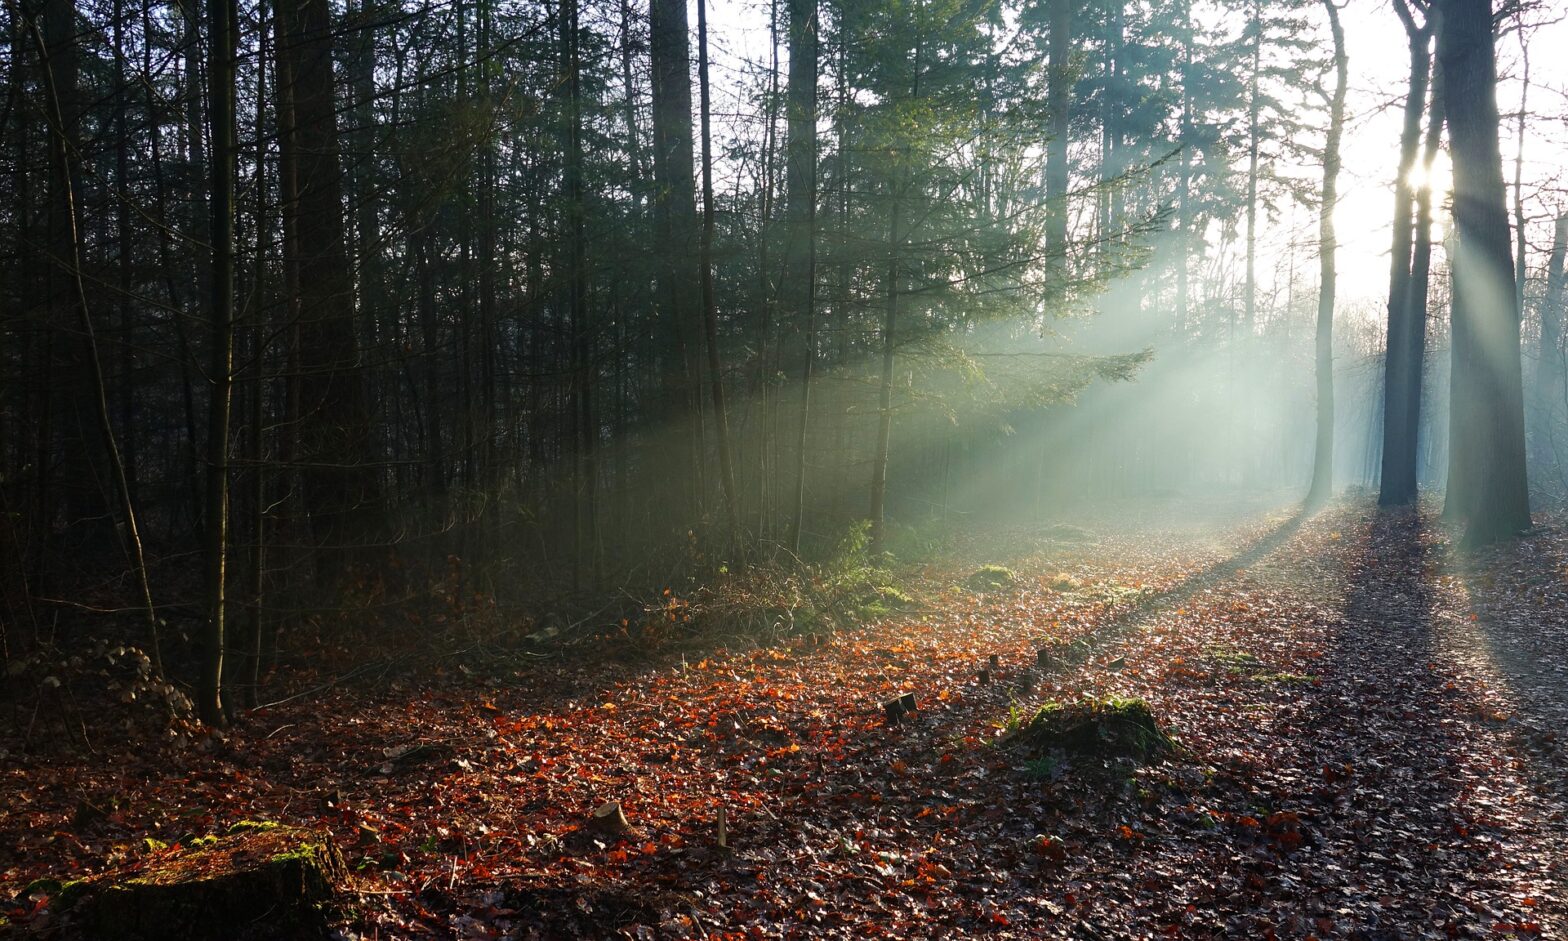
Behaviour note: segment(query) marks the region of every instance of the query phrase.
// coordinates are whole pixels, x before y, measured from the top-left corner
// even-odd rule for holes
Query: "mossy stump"
[[[155,858],[137,871],[112,872],[70,886],[61,899],[75,936],[114,941],[146,941],[174,938],[202,941],[298,939],[326,936],[326,909],[348,876],[342,856],[326,834],[296,827],[251,827]]]
[[[1016,575],[1009,569],[1000,565],[988,564],[981,567],[965,579],[964,586],[972,591],[983,592],[1000,590],[1012,586],[1017,580]]]
[[[1057,750],[1073,756],[1132,761],[1146,764],[1174,751],[1174,743],[1160,728],[1147,703],[1138,699],[1091,699],[1070,703],[1048,703],[1031,719],[1008,737],[1008,743],[1038,757]]]

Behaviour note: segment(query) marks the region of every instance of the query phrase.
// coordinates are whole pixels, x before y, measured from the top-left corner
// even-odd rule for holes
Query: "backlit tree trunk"
[[[1452,448],[1464,456],[1467,467],[1460,480],[1452,483],[1449,498],[1466,525],[1465,544],[1486,544],[1525,530],[1530,524],[1524,441],[1519,313],[1516,303],[1505,189],[1501,166],[1492,12],[1489,0],[1447,0],[1441,6],[1437,53],[1445,84],[1446,109],[1454,170],[1453,213],[1458,245],[1454,266],[1453,332],[1455,345]]]
[[[1412,357],[1420,357],[1420,350],[1412,350],[1412,319],[1416,316],[1409,306],[1412,260],[1413,217],[1415,198],[1412,176],[1417,163],[1422,117],[1425,107],[1430,74],[1430,28],[1417,26],[1404,0],[1396,0],[1395,8],[1405,26],[1408,41],[1410,78],[1404,107],[1399,166],[1395,189],[1384,371],[1384,419],[1379,502],[1381,506],[1402,505],[1413,501],[1416,495],[1415,442],[1404,439],[1409,427],[1408,414],[1412,406],[1406,395],[1412,370],[1418,374],[1421,367],[1412,363]]]
[[[1335,80],[1330,106],[1330,122],[1325,144],[1319,227],[1320,281],[1315,341],[1315,356],[1317,395],[1317,419],[1314,470],[1308,497],[1308,504],[1320,504],[1331,495],[1334,442],[1333,325],[1336,289],[1335,255],[1337,246],[1333,215],[1337,198],[1337,181],[1340,168],[1340,147],[1343,130],[1348,67],[1343,32],[1335,0],[1323,0],[1333,36]]]

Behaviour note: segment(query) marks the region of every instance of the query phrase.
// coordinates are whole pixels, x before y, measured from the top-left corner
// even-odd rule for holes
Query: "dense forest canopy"
[[[615,583],[652,587],[780,558],[820,559],[861,531],[876,554],[919,543],[934,521],[1050,520],[1060,507],[1106,497],[1239,489],[1380,487],[1386,503],[1447,486],[1450,513],[1485,543],[1528,523],[1526,463],[1539,496],[1562,491],[1564,198],[1559,188],[1563,74],[1547,54],[1563,30],[1549,6],[1448,0],[1123,3],[785,0],[746,5],[655,1],[152,3],[16,0],[3,7],[5,100],[0,116],[0,602],[8,658],[53,635],[40,625],[112,616],[160,661],[167,634],[204,666],[198,700],[206,719],[219,722],[224,683],[248,700],[276,638],[355,608],[365,618],[448,591],[523,618],[572,608]]]

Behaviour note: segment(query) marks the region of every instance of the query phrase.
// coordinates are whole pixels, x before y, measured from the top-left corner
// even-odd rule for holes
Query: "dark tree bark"
[[[328,0],[292,0],[279,6],[279,56],[287,61],[293,117],[296,234],[299,314],[299,408],[301,478],[313,535],[321,550],[317,574],[330,583],[351,558],[350,543],[363,537],[377,501],[376,472],[368,465],[368,406],[355,329],[354,286],[347,248],[332,55],[333,35]]]
[[[1455,387],[1451,395],[1453,413],[1451,446],[1466,465],[1459,481],[1451,481],[1449,500],[1466,524],[1465,545],[1487,544],[1528,529],[1530,518],[1524,439],[1519,312],[1516,305],[1505,189],[1501,166],[1492,11],[1489,0],[1445,0],[1440,7],[1437,54],[1445,85],[1446,111],[1454,169],[1454,222],[1458,246],[1454,267],[1453,323]]]
[[[680,488],[671,493],[671,510],[697,506],[700,492],[700,430],[696,322],[698,314],[693,288],[698,283],[696,198],[689,41],[686,0],[650,0],[650,47],[654,159],[656,255],[659,259],[659,298],[662,319],[671,326],[679,356],[678,368],[665,369],[665,420],[676,426],[662,432],[672,447],[666,473]]]

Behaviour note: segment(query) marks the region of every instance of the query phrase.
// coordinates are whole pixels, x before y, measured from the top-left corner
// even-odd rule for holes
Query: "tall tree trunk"
[[[277,177],[280,241],[281,309],[283,356],[282,418],[277,440],[281,482],[279,489],[290,495],[278,524],[284,536],[274,549],[275,569],[290,574],[299,551],[288,547],[306,543],[303,529],[308,516],[307,505],[300,495],[304,451],[301,425],[304,417],[301,369],[302,301],[300,270],[300,223],[298,139],[295,100],[293,33],[288,24],[290,12],[295,0],[272,0],[273,84],[278,147]],[[283,589],[290,588],[291,577],[285,573]]]
[[[115,217],[118,293],[117,303],[120,338],[119,402],[120,422],[119,432],[126,469],[128,484],[135,502],[137,489],[137,441],[135,417],[136,383],[136,345],[132,320],[132,299],[133,235],[131,223],[131,197],[129,176],[130,154],[127,119],[130,95],[127,65],[121,64],[115,69],[114,92],[115,177],[113,198]],[[127,55],[125,39],[125,18],[123,0],[115,0],[113,7],[112,41],[115,57],[123,63]]]
[[[1335,83],[1330,105],[1330,120],[1324,150],[1319,229],[1320,280],[1315,341],[1317,412],[1314,469],[1307,499],[1308,505],[1318,505],[1327,500],[1332,492],[1334,429],[1333,327],[1336,291],[1336,257],[1337,242],[1333,216],[1337,201],[1337,181],[1341,163],[1340,148],[1343,131],[1348,67],[1344,34],[1335,0],[1322,0],[1333,38]]]
[[[1121,100],[1121,60],[1125,29],[1123,0],[1110,0],[1105,5],[1104,60],[1102,64],[1102,82],[1100,160],[1100,186],[1097,195],[1098,230],[1098,266],[1101,277],[1107,277],[1112,267],[1112,234],[1119,226],[1120,209],[1123,199],[1121,186],[1114,182],[1122,170],[1119,152],[1122,134],[1121,127],[1125,105]]]
[[[731,540],[739,537],[739,513],[724,397],[722,361],[717,333],[717,314],[713,275],[713,249],[715,213],[712,179],[711,111],[708,66],[706,0],[697,0],[698,23],[700,113],[702,144],[702,226],[699,255],[704,330],[707,352],[717,450],[727,525]]]
[[[1441,5],[1437,55],[1444,77],[1454,179],[1453,213],[1458,246],[1454,267],[1453,324],[1456,372],[1468,378],[1469,388],[1457,387],[1451,395],[1454,440],[1450,446],[1469,456],[1461,492],[1449,494],[1467,525],[1464,542],[1472,546],[1490,543],[1528,529],[1530,516],[1524,440],[1519,318],[1511,259],[1506,193],[1501,166],[1492,12],[1489,0],[1446,0]]]
[[[785,310],[801,324],[801,385],[795,458],[796,462],[788,546],[798,556],[803,525],[807,471],[807,441],[816,340],[815,267],[816,260],[815,223],[817,192],[817,95],[819,23],[816,0],[789,0],[789,44],[788,123],[786,199],[786,273],[782,283],[788,294]]]
[[[353,29],[342,37],[348,48],[343,58],[351,87],[352,159],[348,168],[351,173],[354,252],[360,335],[373,346],[392,320],[381,310],[385,293],[379,210],[383,185],[377,157],[378,131],[375,108],[376,86],[375,80],[377,11],[376,0],[359,0],[351,8],[354,15]],[[367,380],[374,383],[377,377],[370,375]]]
[[[902,291],[902,244],[907,235],[903,226],[903,203],[910,185],[908,164],[910,143],[903,142],[889,187],[890,204],[888,233],[884,317],[881,340],[881,369],[878,404],[878,428],[873,459],[870,516],[870,550],[874,556],[886,549],[886,495],[892,421],[892,393],[898,336],[898,317]],[[922,33],[914,48],[911,101],[920,101],[924,42]],[[909,134],[910,130],[900,129],[898,133]]]
[[[1050,0],[1049,15],[1047,98],[1050,132],[1046,147],[1045,188],[1045,238],[1048,263],[1048,290],[1060,297],[1066,297],[1068,277],[1068,210],[1067,199],[1069,180],[1068,152],[1073,78],[1071,61],[1074,0]]]
[[[1522,23],[1518,32],[1522,62],[1521,90],[1516,132],[1516,149],[1513,171],[1513,186],[1515,303],[1522,319],[1525,311],[1525,296],[1527,269],[1527,220],[1525,215],[1522,185],[1529,96],[1531,79],[1529,45]]]
[[[661,319],[671,326],[678,355],[678,368],[666,369],[664,420],[675,426],[662,433],[672,447],[664,476],[676,484],[668,502],[675,521],[687,518],[685,511],[700,505],[701,422],[698,405],[699,373],[695,324],[698,316],[692,288],[700,280],[696,269],[698,228],[696,209],[689,39],[686,0],[650,0],[650,48],[654,158],[656,255],[660,260],[659,291]]]
[[[1181,145],[1175,226],[1176,282],[1176,322],[1178,330],[1185,330],[1190,306],[1190,257],[1193,240],[1191,234],[1193,225],[1191,207],[1194,98],[1190,84],[1195,78],[1192,74],[1194,36],[1192,6],[1191,0],[1183,0],[1181,8],[1181,69],[1179,86],[1181,90]]]
[[[236,77],[235,0],[208,0],[210,51],[208,58],[208,107],[211,147],[210,192],[212,271],[211,282],[208,441],[208,461],[204,515],[205,535],[207,618],[196,704],[201,721],[213,727],[225,724],[222,688],[223,664],[226,644],[225,591],[228,540],[228,453],[232,378],[235,269],[234,244],[234,174],[236,162]]]
[[[1441,143],[1444,124],[1444,94],[1441,74],[1434,74],[1431,84],[1431,102],[1422,157],[1422,178],[1428,182],[1417,193],[1414,243],[1404,305],[1406,312],[1405,367],[1403,375],[1403,388],[1397,391],[1403,403],[1402,414],[1405,429],[1397,437],[1402,453],[1396,455],[1396,465],[1405,476],[1402,485],[1408,495],[1407,502],[1415,500],[1418,481],[1418,446],[1420,437],[1433,225],[1433,192],[1430,180]]]
[[[1251,35],[1250,63],[1247,94],[1247,126],[1248,144],[1245,265],[1243,294],[1244,314],[1244,329],[1249,331],[1254,328],[1256,320],[1256,254],[1261,132],[1261,104],[1260,95],[1262,39],[1263,28],[1261,0],[1252,0],[1249,24]]]
[[[1556,219],[1551,250],[1548,260],[1545,289],[1542,300],[1540,342],[1534,379],[1534,388],[1536,423],[1535,436],[1543,441],[1550,439],[1561,402],[1561,387],[1564,372],[1563,351],[1563,336],[1565,268],[1565,257],[1568,253],[1568,213]],[[1548,461],[1556,455],[1543,455]]]
[[[562,35],[568,108],[566,179],[569,222],[570,324],[573,387],[574,462],[577,557],[573,576],[596,569],[598,533],[595,500],[597,489],[596,447],[598,426],[593,411],[594,365],[591,357],[593,328],[589,320],[583,169],[581,74],[578,0],[562,0]]]
[[[1411,355],[1420,356],[1411,346],[1413,312],[1408,303],[1412,264],[1412,217],[1415,199],[1413,176],[1417,164],[1421,132],[1421,118],[1425,108],[1431,67],[1430,28],[1417,26],[1404,0],[1396,0],[1395,7],[1405,27],[1409,48],[1410,79],[1404,107],[1398,173],[1395,183],[1384,374],[1384,413],[1379,505],[1389,506],[1411,503],[1417,494],[1413,442],[1406,442],[1403,436],[1409,427],[1407,416],[1412,406],[1405,394],[1412,369],[1419,372],[1419,366],[1412,365]]]
[[[86,505],[88,481],[84,474],[90,463],[82,406],[87,382],[81,345],[71,330],[78,316],[75,284],[78,279],[75,193],[80,191],[79,167],[81,96],[79,87],[80,53],[75,0],[42,0],[42,31],[34,36],[40,54],[47,99],[49,157],[47,183],[47,260],[45,279],[49,328],[45,343],[47,380],[41,397],[44,415],[38,451],[42,532],[46,556],[56,543],[55,524],[63,503],[72,524],[102,515]],[[41,580],[36,590],[48,590]]]
[[[267,8],[264,4],[257,12],[258,18],[255,118],[256,129],[253,175],[253,214],[256,239],[253,273],[253,309],[251,331],[251,390],[245,444],[246,459],[251,467],[248,507],[253,542],[248,559],[246,636],[248,640],[241,703],[248,708],[258,706],[261,686],[267,550],[267,489],[269,474],[264,462],[264,426],[268,380],[268,339],[272,329],[267,250],[269,226],[268,215],[266,110],[268,105],[267,70],[269,55]]]
[[[355,327],[354,286],[347,248],[333,70],[333,33],[328,0],[292,0],[279,7],[279,57],[288,59],[293,117],[299,310],[300,436],[303,490],[315,540],[321,550],[317,574],[327,584],[339,576],[353,555],[349,545],[364,536],[377,499],[376,472],[366,461],[369,446],[368,407]]]
[[[482,484],[486,489],[495,487],[500,470],[495,447],[498,430],[496,426],[498,317],[497,259],[498,225],[496,214],[496,196],[499,187],[495,133],[484,134],[481,145],[478,187],[479,248],[479,378],[481,438],[478,459]],[[480,64],[478,85],[482,114],[492,128],[496,121],[496,110],[492,95],[491,39],[492,21],[491,3],[482,0],[478,5],[477,54]]]
[[[890,190],[891,198],[887,247],[888,255],[886,277],[885,302],[881,341],[881,368],[878,403],[878,425],[873,462],[870,515],[870,546],[874,555],[885,550],[886,532],[885,524],[887,471],[890,452],[890,437],[892,422],[892,392],[897,341],[897,326],[900,300],[901,258],[901,214],[904,182],[902,173],[896,175]]]
[[[773,238],[772,227],[775,206],[776,160],[777,151],[780,71],[779,66],[779,0],[769,0],[769,41],[770,55],[769,82],[762,149],[760,216],[757,234],[757,305],[760,311],[752,388],[758,414],[756,425],[756,540],[765,540],[770,534],[772,489],[770,451],[776,444],[774,417],[777,412],[773,384],[780,365],[772,347],[775,306],[780,299],[781,288],[773,270],[770,249]]]

